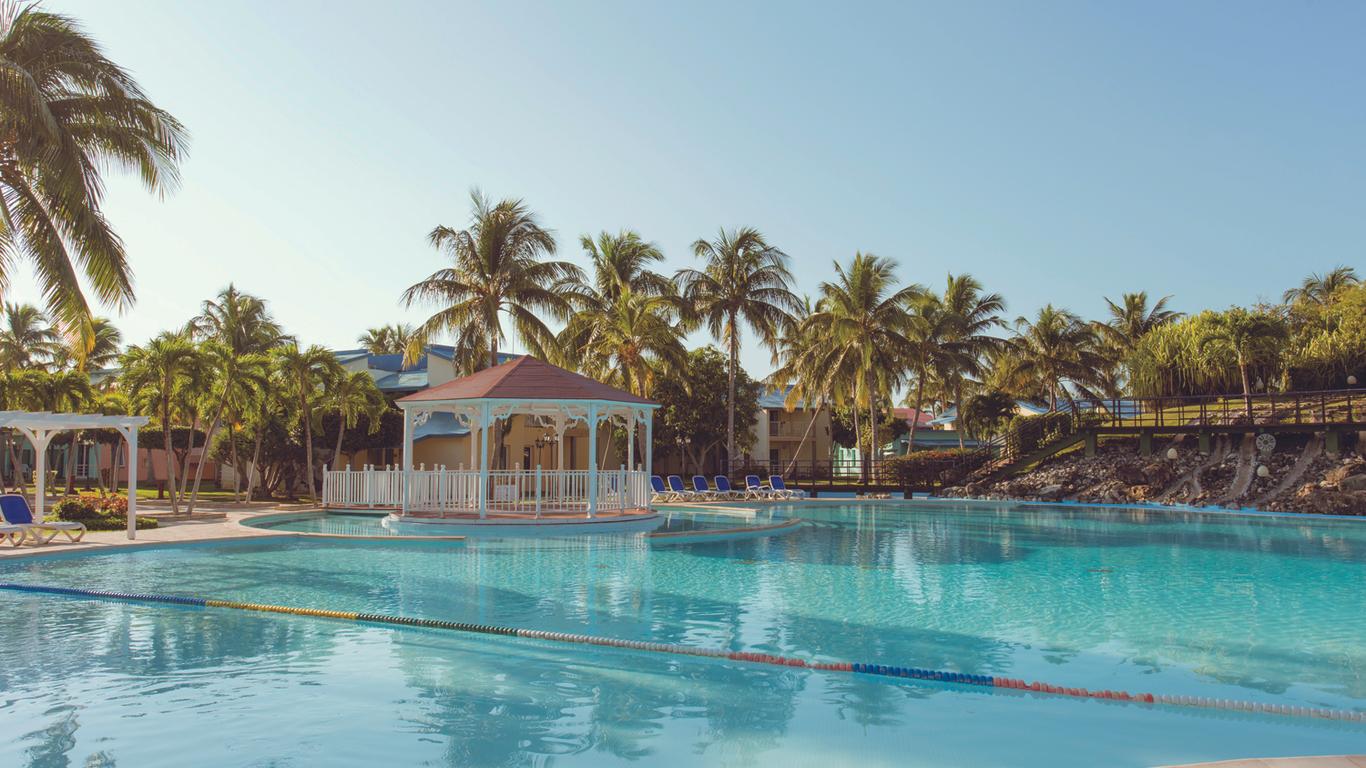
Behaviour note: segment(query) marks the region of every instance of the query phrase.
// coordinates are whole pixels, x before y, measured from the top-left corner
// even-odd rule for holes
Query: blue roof
[[[775,389],[766,391],[759,396],[758,400],[758,404],[761,409],[786,409],[785,399],[793,387],[790,385],[780,390]],[[797,409],[805,408],[805,402],[799,399],[795,406]]]
[[[428,369],[428,355],[452,361],[455,353],[454,347],[447,345],[428,345],[423,355],[410,365],[403,365],[403,354],[371,354],[364,349],[333,350],[333,354],[341,364],[364,358],[368,369],[375,381],[376,385],[382,392],[403,393],[425,389],[429,386]],[[508,353],[499,353],[498,358],[500,364],[520,356]]]
[[[939,416],[925,423],[931,426],[939,426],[954,423],[957,419],[957,406],[952,406],[947,409]],[[1016,407],[1034,414],[1046,413],[1048,409],[1044,406],[1025,400],[1016,400]]]

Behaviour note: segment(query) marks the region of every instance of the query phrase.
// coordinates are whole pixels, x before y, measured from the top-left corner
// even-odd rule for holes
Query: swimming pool
[[[798,505],[806,525],[785,536],[652,547],[639,535],[439,542],[272,539],[24,559],[0,563],[0,581],[190,595],[443,619],[834,660],[868,661],[1046,680],[1066,686],[1136,690],[1358,710],[1366,707],[1366,603],[1359,588],[1366,564],[1366,528],[1356,521],[974,503],[884,502]],[[0,634],[11,653],[0,667],[0,765],[84,764],[99,752],[122,765],[174,765],[192,751],[197,765],[304,764],[368,765],[676,765],[1143,766],[1234,757],[1366,751],[1364,724],[1015,695],[956,686],[516,639],[196,608],[91,601],[7,593]]]

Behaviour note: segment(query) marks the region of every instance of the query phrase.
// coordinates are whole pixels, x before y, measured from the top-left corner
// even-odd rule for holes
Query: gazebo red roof
[[[656,405],[652,401],[529,356],[523,356],[502,364],[479,371],[471,375],[414,393],[397,400],[403,402],[491,399],[563,401],[584,400],[607,401],[634,404]]]

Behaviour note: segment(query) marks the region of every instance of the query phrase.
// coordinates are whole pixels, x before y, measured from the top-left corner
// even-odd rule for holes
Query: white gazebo
[[[66,431],[112,429],[120,433],[128,444],[128,479],[127,538],[134,539],[136,535],[136,511],[138,430],[149,422],[148,417],[142,416],[54,413],[46,412],[0,411],[0,427],[8,427],[19,431],[30,441],[35,453],[34,479],[35,485],[35,521],[44,520],[46,500],[46,453],[52,439],[57,433]]]
[[[404,417],[402,466],[395,470],[370,467],[325,472],[324,506],[343,508],[393,508],[397,519],[415,522],[595,522],[650,515],[650,484],[654,402],[531,357],[524,357],[403,397],[396,402]],[[495,427],[515,416],[523,417],[531,431],[545,435],[556,448],[555,466],[491,467]],[[413,467],[415,429],[436,413],[449,413],[469,429],[469,463],[448,456],[443,465]],[[626,429],[625,462],[613,467],[599,467],[599,427],[606,422]],[[565,468],[565,431],[578,424],[587,427],[587,469]],[[643,456],[636,457],[635,439],[643,430]]]

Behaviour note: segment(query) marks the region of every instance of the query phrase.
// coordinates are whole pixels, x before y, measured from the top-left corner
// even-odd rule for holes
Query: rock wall
[[[1137,438],[1101,442],[1094,457],[1086,457],[1080,449],[1047,460],[1034,469],[994,483],[975,483],[947,489],[942,494],[953,497],[1053,501],[1069,500],[1098,503],[1165,503],[1210,506],[1243,507],[1258,502],[1258,507],[1266,510],[1366,516],[1366,458],[1350,447],[1335,458],[1326,454],[1308,437],[1283,437],[1270,454],[1244,448],[1241,437],[1216,440],[1211,455],[1200,454],[1193,436],[1154,441],[1152,457],[1139,457]],[[1235,488],[1241,463],[1243,470],[1241,488]],[[1175,458],[1169,458],[1169,449],[1175,449]]]

